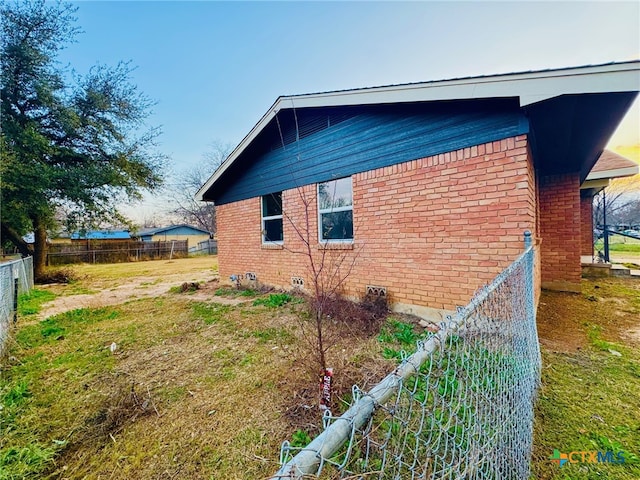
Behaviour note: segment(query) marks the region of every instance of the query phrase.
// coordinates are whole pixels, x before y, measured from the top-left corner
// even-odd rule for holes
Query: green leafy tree
[[[41,276],[45,267],[47,229],[54,227],[57,213],[64,211],[68,229],[89,228],[105,221],[124,221],[115,206],[120,202],[140,198],[142,191],[156,189],[162,182],[161,168],[164,158],[156,152],[154,141],[160,131],[144,126],[152,104],[130,81],[131,68],[128,63],[121,63],[114,67],[96,66],[86,75],[80,76],[60,66],[56,56],[65,46],[74,41],[80,30],[75,25],[75,7],[69,4],[33,0],[27,2],[3,3],[0,7],[2,21],[1,58],[1,99],[2,131],[0,136],[1,226],[2,242],[10,241],[25,255],[34,255],[35,277]],[[34,231],[35,243],[32,247],[23,241],[22,234]]]

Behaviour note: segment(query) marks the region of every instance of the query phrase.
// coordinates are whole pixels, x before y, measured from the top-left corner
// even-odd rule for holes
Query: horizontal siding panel
[[[215,186],[214,200],[218,205],[351,175],[366,171],[527,133],[528,124],[522,113],[516,108],[491,109],[460,111],[458,107],[453,114],[445,111],[383,113],[367,111],[280,148],[246,158],[241,157],[236,160],[235,171],[219,180]]]

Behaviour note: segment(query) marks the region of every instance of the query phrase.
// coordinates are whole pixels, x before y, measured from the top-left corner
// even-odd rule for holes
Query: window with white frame
[[[318,184],[319,240],[322,242],[349,242],[353,241],[353,206],[352,183],[351,177],[347,177]]]
[[[277,192],[262,196],[262,243],[276,243],[281,244],[283,241],[283,221],[282,198],[282,192]]]

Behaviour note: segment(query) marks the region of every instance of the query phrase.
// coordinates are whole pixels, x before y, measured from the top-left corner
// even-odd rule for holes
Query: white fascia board
[[[529,73],[433,82],[332,92],[285,97],[281,98],[284,108],[298,108],[330,106],[420,102],[430,101],[515,97],[520,98],[520,105],[524,106],[564,94],[619,92],[640,90],[640,62],[629,64],[601,67],[568,69],[548,72]]]
[[[585,180],[580,186],[580,190],[589,189],[601,189],[609,186],[610,182],[610,178],[602,178],[604,179],[590,180]]]
[[[519,97],[521,107],[565,94],[619,92],[630,91],[640,91],[640,60],[627,62],[585,67],[577,67],[533,72],[517,73],[378,87],[279,97],[276,101],[205,184],[196,194],[196,200],[203,201],[203,195],[217,180],[281,109],[399,103],[490,98]]]
[[[635,70],[614,71],[604,72],[582,73],[574,75],[551,78],[543,82],[533,82],[529,85],[525,85],[520,94],[520,105],[524,106],[539,102],[559,95],[574,94],[605,93],[639,91],[640,87],[640,71],[637,66]]]
[[[635,64],[633,69],[627,68],[621,70],[579,71],[544,72],[536,74],[517,74],[512,76],[502,75],[495,77],[480,77],[472,79],[444,81],[386,87],[376,87],[367,89],[304,95],[282,98],[283,107],[296,108],[337,106],[342,105],[362,105],[392,103],[425,102],[443,100],[458,100],[509,97],[519,97],[521,107],[554,97],[575,93],[598,93],[638,91],[640,87],[640,64]]]
[[[603,179],[610,179],[622,177],[632,176],[640,173],[640,166],[631,166],[629,167],[616,169],[612,170],[608,170],[592,172],[586,177],[585,181]]]

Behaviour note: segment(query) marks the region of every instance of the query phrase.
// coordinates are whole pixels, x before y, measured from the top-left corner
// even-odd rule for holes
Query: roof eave
[[[592,172],[588,175],[585,181],[603,179],[609,179],[632,176],[640,173],[640,167],[636,165],[624,168],[620,168],[611,170],[607,170]]]
[[[562,95],[573,94],[637,91],[640,68],[640,60],[601,65],[507,74],[377,87],[287,96],[280,96],[196,194],[196,201],[208,201],[203,197],[279,111],[286,108],[303,108],[419,102],[514,97],[519,99],[521,107]]]
[[[281,108],[276,108],[284,97],[280,96],[255,125],[251,130],[220,165],[209,179],[197,192],[195,196],[195,201],[206,201],[203,196],[209,189],[223,174],[248,145],[255,139],[260,132],[278,112]]]

